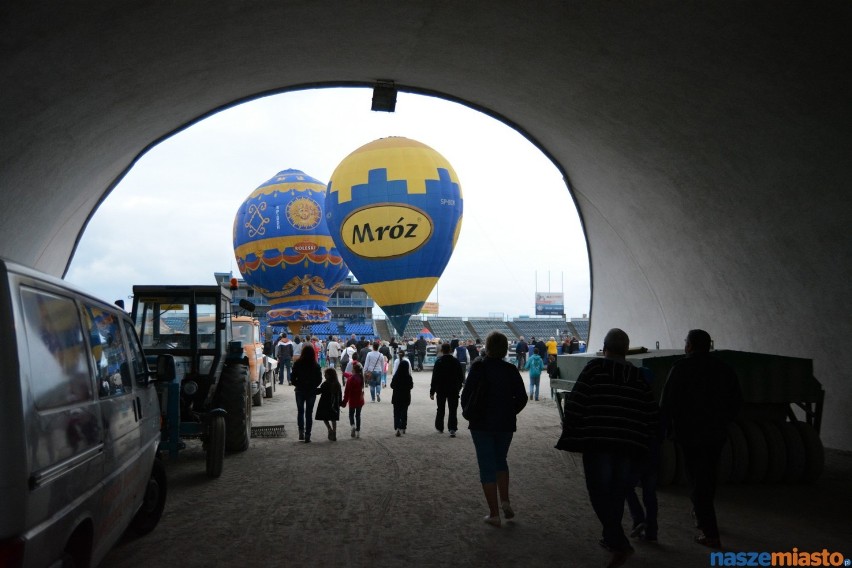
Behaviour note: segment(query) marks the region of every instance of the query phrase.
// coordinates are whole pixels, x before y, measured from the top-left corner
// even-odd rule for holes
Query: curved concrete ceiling
[[[521,127],[566,173],[587,231],[593,281],[591,346],[597,347],[609,326],[627,329],[634,345],[679,347],[688,328],[709,329],[718,347],[813,357],[816,374],[827,390],[823,440],[834,447],[852,448],[852,424],[843,416],[852,402],[852,353],[837,345],[852,335],[849,178],[852,173],[852,87],[850,83],[850,5],[845,1],[789,2],[602,2],[595,0],[538,3],[425,1],[323,2],[38,2],[5,4],[0,22],[0,192],[0,254],[54,274],[63,275],[87,220],[123,173],[148,146],[208,113],[261,93],[326,84],[363,84],[387,78],[404,88],[442,93],[490,111]]]

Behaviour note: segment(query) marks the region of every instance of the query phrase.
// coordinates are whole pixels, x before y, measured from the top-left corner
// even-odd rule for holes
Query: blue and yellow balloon
[[[246,282],[270,300],[270,308],[267,314],[269,325],[288,325],[293,333],[298,333],[302,325],[330,321],[331,313],[327,306],[328,299],[349,272],[330,235],[324,217],[326,185],[299,170],[289,169],[281,172],[255,189],[243,203],[235,216],[233,231],[234,249],[238,267]]]
[[[401,334],[411,316],[419,313],[450,259],[461,229],[463,206],[462,190],[455,171],[443,156],[425,144],[403,137],[391,137],[377,140],[359,148],[344,159],[333,172],[326,197],[326,215],[328,227],[340,253],[351,271]]]

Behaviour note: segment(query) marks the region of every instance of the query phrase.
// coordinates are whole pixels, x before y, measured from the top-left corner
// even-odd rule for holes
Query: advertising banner
[[[439,302],[425,302],[422,307],[420,311],[421,314],[425,314],[438,315],[439,311]]]
[[[564,293],[549,293],[537,292],[535,299],[535,311],[536,315],[564,315]]]

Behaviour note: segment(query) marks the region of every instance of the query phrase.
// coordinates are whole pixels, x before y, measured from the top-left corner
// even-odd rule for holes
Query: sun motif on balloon
[[[308,197],[300,197],[290,202],[287,206],[286,212],[288,220],[293,227],[298,229],[307,230],[315,228],[320,222],[321,218],[321,207],[317,202]]]

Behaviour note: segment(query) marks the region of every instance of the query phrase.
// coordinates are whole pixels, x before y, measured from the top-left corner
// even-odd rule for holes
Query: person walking
[[[700,532],[694,539],[696,543],[713,548],[721,548],[721,544],[714,503],[717,483],[718,464],[727,435],[728,426],[737,416],[743,404],[738,377],[731,367],[710,353],[712,340],[705,330],[695,329],[688,332],[685,342],[685,357],[674,363],[669,373],[661,399],[661,410],[668,428],[682,448],[695,519]]]
[[[520,336],[518,341],[515,346],[516,361],[518,370],[525,369],[529,347],[523,336]]]
[[[421,334],[417,340],[414,345],[417,362],[416,366],[418,371],[423,371],[423,365],[425,360],[427,349],[427,342]]]
[[[349,406],[349,419],[351,430],[351,437],[356,438],[360,438],[361,421],[361,410],[365,403],[364,392],[364,384],[363,369],[360,363],[356,361],[349,361],[352,365],[352,372],[349,376],[345,376],[345,386],[343,399],[341,403],[341,407]]]
[[[530,357],[525,366],[525,369],[529,371],[529,400],[539,400],[539,395],[540,377],[545,365],[539,353],[538,348],[534,348],[533,353]]]
[[[522,411],[527,402],[526,390],[517,367],[503,360],[508,351],[508,338],[503,334],[494,330],[486,337],[485,356],[474,361],[461,394],[461,404],[467,418],[476,453],[482,487],[489,513],[483,520],[494,527],[501,527],[500,507],[506,520],[516,516],[510,502],[509,491],[509,470],[507,458],[513,435],[517,428],[517,414]]]
[[[586,485],[592,507],[602,526],[602,538],[598,543],[612,554],[607,567],[622,566],[634,551],[625,534],[621,524],[628,490],[631,483],[635,483],[641,461],[646,455],[658,421],[658,410],[650,388],[639,369],[626,360],[630,337],[622,330],[614,327],[604,337],[603,357],[592,359],[581,372],[572,390],[566,397],[562,434],[556,446],[560,450],[582,453]]]
[[[322,371],[316,360],[313,347],[309,342],[305,342],[299,358],[294,364],[292,370],[292,382],[295,388],[295,396],[297,408],[297,421],[299,432],[299,440],[310,444],[313,419],[313,411],[318,388],[322,381]]]
[[[340,344],[333,335],[330,336],[326,345],[326,350],[328,366],[332,368],[337,368],[339,361],[341,348]]]
[[[435,427],[440,433],[444,433],[444,420],[447,408],[449,411],[447,426],[450,437],[456,437],[458,426],[457,412],[459,401],[459,395],[464,379],[464,371],[459,361],[450,352],[451,346],[444,343],[441,347],[441,356],[437,359],[433,368],[430,389],[430,399],[434,400],[437,395],[437,409],[435,421]]]
[[[449,344],[453,352],[453,356],[457,359],[460,364],[462,368],[462,377],[465,374],[469,360],[469,353],[465,345],[458,345],[454,348],[452,347],[452,343]]]
[[[328,439],[331,441],[336,441],[337,422],[340,420],[340,411],[342,399],[342,390],[335,367],[331,367],[324,370],[324,380],[318,391],[320,397],[317,407],[315,419],[323,421],[328,430]]]
[[[275,356],[279,364],[277,368],[279,384],[283,384],[284,376],[286,370],[286,378],[289,386],[291,383],[291,374],[292,360],[294,351],[292,342],[288,338],[286,333],[282,333],[280,338],[276,345]]]
[[[546,352],[544,353],[540,352],[539,354],[543,359],[547,360],[551,355],[555,358],[558,354],[558,344],[554,336],[551,336],[546,343]]]
[[[384,361],[382,354],[378,351],[380,342],[376,341],[372,345],[372,349],[367,352],[363,360],[363,366],[365,378],[369,381],[370,393],[372,402],[381,402],[381,378]]]
[[[411,402],[411,391],[413,388],[413,379],[411,373],[411,365],[407,358],[402,358],[399,363],[392,377],[390,386],[393,391],[392,398],[394,425],[397,437],[406,432],[407,422],[408,408]]]

